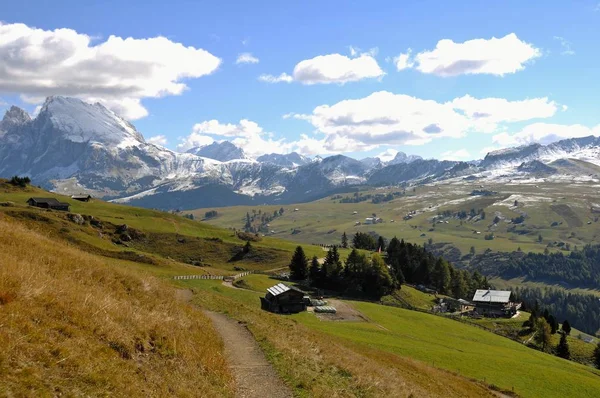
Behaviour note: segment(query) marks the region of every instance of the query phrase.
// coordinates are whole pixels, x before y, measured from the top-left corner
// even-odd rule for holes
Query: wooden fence
[[[233,276],[213,275],[192,275],[174,276],[173,279],[178,280],[191,280],[195,279],[208,280],[222,280],[225,278],[233,278],[234,280],[243,277],[255,272],[253,271],[247,271]]]

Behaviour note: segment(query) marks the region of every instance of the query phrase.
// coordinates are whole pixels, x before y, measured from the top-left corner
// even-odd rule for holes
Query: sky
[[[295,151],[308,156],[342,153],[357,158],[376,156],[388,161],[399,151],[428,158],[467,160],[483,158],[489,150],[534,143],[545,144],[565,138],[600,135],[600,51],[600,1],[385,1],[221,2],[136,0],[88,2],[66,0],[40,1],[23,0],[3,4],[0,13],[0,113],[15,104],[35,115],[48,95],[66,95],[101,103],[133,123],[148,141],[179,151],[223,140],[233,141],[252,156]]]

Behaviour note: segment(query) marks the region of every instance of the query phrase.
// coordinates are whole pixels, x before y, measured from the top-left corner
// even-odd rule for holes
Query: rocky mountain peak
[[[247,157],[242,149],[227,140],[222,142],[214,142],[211,144],[204,146],[191,148],[187,153],[216,160],[223,162],[240,159],[247,159]]]
[[[17,126],[24,125],[31,122],[31,118],[28,113],[24,110],[16,106],[12,106],[5,114],[3,118],[0,122],[0,131],[7,131],[11,128]]]
[[[421,156],[415,155],[407,155],[406,153],[402,152],[398,152],[394,158],[395,159],[393,159],[387,163],[388,165],[401,164],[407,164],[417,160],[421,160],[422,158]]]

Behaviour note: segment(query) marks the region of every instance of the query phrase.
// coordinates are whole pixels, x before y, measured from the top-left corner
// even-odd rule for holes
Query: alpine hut
[[[276,313],[298,313],[306,310],[305,293],[295,287],[286,285],[282,283],[280,283],[268,289],[265,297],[261,297],[261,308],[268,311]]]

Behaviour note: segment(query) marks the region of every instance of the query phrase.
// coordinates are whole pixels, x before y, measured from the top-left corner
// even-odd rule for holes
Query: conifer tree
[[[599,342],[594,351],[593,356],[593,360],[594,366],[598,369],[600,369],[600,342]]]
[[[341,239],[341,244],[342,248],[348,248],[348,239],[346,233],[344,232]]]
[[[565,320],[562,325],[562,330],[566,335],[570,335],[571,329],[571,328],[570,324],[568,320]]]
[[[557,345],[556,352],[559,357],[569,360],[571,357],[570,351],[567,339],[567,335],[565,333],[561,333],[561,336],[559,344]]]
[[[302,247],[298,246],[295,251],[292,257],[290,265],[289,265],[291,273],[291,278],[295,280],[305,280],[308,276],[308,260],[306,256]]]
[[[312,284],[315,285],[319,285],[320,283],[320,279],[321,266],[318,260],[317,256],[313,256],[309,270],[309,278]]]

